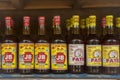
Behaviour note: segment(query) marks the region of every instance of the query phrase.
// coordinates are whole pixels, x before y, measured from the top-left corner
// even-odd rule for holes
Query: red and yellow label
[[[15,43],[2,43],[1,45],[2,59],[2,69],[16,69],[17,67],[17,59],[16,61],[17,53],[17,44]]]
[[[50,47],[49,43],[36,43],[35,46],[35,69],[50,69]]]
[[[119,45],[103,45],[103,49],[102,47],[103,51],[103,66],[106,67],[119,67]]]
[[[19,69],[34,69],[34,43],[19,43]]]
[[[67,45],[65,44],[51,44],[51,66],[52,70],[67,70]]]
[[[101,45],[87,45],[86,48],[86,57],[87,61],[86,59],[87,65],[88,66],[102,66],[102,62],[101,53]]]

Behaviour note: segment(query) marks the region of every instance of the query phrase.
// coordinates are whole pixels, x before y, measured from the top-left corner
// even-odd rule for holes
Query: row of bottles
[[[15,73],[17,72],[25,74],[34,73],[51,73],[49,72],[56,73],[68,73],[66,72],[75,73],[85,73],[96,74],[100,73],[109,74],[117,74],[120,72],[119,69],[120,68],[119,57],[120,52],[119,49],[119,39],[114,35],[113,22],[113,16],[111,15],[106,16],[105,21],[105,34],[103,35],[99,38],[97,34],[96,27],[96,16],[94,15],[88,16],[90,17],[85,20],[78,21],[80,20],[78,15],[74,15],[71,19],[66,22],[70,22],[71,23],[67,24],[68,31],[68,35],[66,36],[62,34],[62,32],[60,24],[60,16],[54,16],[53,21],[53,35],[51,36],[46,35],[45,18],[44,16],[39,17],[38,20],[39,24],[38,31],[38,36],[36,40],[34,41],[30,35],[30,17],[26,15],[23,19],[24,26],[23,29],[23,35],[19,40],[16,38],[20,36],[14,36],[13,29],[12,25],[11,24],[13,21],[11,17],[7,17],[5,18],[6,26],[5,36],[3,38],[1,37],[1,66],[2,73]],[[79,22],[83,23],[82,24],[82,30],[81,30]],[[86,20],[87,26],[87,30],[84,25]],[[118,21],[118,26],[120,26]],[[88,33],[84,34],[82,34],[86,32]],[[117,20],[120,21],[120,19]]]

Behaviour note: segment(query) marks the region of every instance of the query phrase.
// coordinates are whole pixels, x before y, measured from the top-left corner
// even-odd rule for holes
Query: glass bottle
[[[96,30],[96,16],[95,15],[91,15],[90,17],[89,15],[89,34],[87,38],[86,39],[86,73],[97,74],[101,73],[102,60],[101,51],[101,42],[97,35]]]
[[[85,53],[84,48],[84,41],[82,35],[80,34],[79,19],[79,15],[75,15],[71,18],[73,18],[73,32],[70,37],[68,45],[68,52],[69,58],[68,56],[69,62],[69,72],[72,73],[83,73],[84,71],[84,65],[85,61],[84,63],[85,58],[84,60]]]
[[[34,69],[34,42],[32,38],[30,36],[30,17],[28,16],[24,16],[23,19],[24,26],[23,29],[23,36],[20,38],[19,43],[19,56],[18,54],[19,60],[19,73],[24,74],[28,74],[33,73]]]
[[[3,38],[1,46],[2,60],[2,72],[5,73],[9,74],[14,73],[16,73],[17,69],[17,39],[14,34],[12,24],[11,26],[12,18],[10,16],[6,16],[8,17],[5,17],[5,25],[6,23],[5,36]]]
[[[53,73],[67,73],[68,68],[67,57],[67,46],[65,38],[65,36],[63,36],[60,24],[60,16],[54,16],[54,35],[52,36],[51,45],[51,69]]]
[[[106,24],[107,32],[102,41],[102,48],[103,62],[103,66],[102,70],[103,74],[118,74],[119,72],[119,65],[120,67],[119,62],[119,41],[114,34],[113,23],[113,15],[107,15],[106,18]]]
[[[35,71],[36,73],[40,73],[44,74],[45,73],[49,73],[50,71],[50,43],[48,35],[46,35],[45,21],[45,17],[44,16],[40,16],[38,19],[39,26],[38,29],[38,36],[37,40],[35,44]]]

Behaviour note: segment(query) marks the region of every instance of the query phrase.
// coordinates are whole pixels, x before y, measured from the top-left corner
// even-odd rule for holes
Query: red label
[[[33,56],[31,53],[32,52],[25,52],[24,56],[23,54],[24,60],[24,62],[32,62]]]
[[[44,26],[45,22],[45,17],[44,16],[40,16],[38,19],[39,23],[39,26]]]
[[[14,56],[12,53],[13,52],[6,52],[4,56],[5,63],[6,62],[13,62]]]
[[[65,53],[57,53],[56,58],[56,63],[59,64],[64,64],[66,57],[64,54]]]
[[[26,16],[23,18],[24,22],[24,26],[27,26],[27,28],[30,24],[30,17],[28,16]]]
[[[54,19],[54,24],[56,25],[60,25],[60,16],[55,16]]]
[[[39,63],[45,63],[47,59],[47,55],[43,52],[39,52],[38,55],[38,57],[37,58]]]

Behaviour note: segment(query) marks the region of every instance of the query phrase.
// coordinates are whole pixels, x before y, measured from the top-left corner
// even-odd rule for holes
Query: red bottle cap
[[[106,26],[106,18],[104,16],[102,19],[102,27],[105,28]]]
[[[54,16],[54,24],[56,25],[60,25],[60,16]]]
[[[30,25],[30,17],[29,16],[25,16],[23,17],[23,21],[25,28],[26,26],[29,27]]]
[[[11,19],[11,27],[14,27],[14,21],[15,20]]]
[[[44,26],[45,24],[45,17],[44,16],[40,16],[39,18],[38,16],[38,20],[39,26]]]
[[[12,19],[10,16],[6,16],[8,17],[5,17],[5,23],[6,27],[11,27],[11,23]]]

